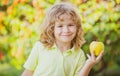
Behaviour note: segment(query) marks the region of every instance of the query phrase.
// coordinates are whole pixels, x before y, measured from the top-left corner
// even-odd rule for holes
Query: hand
[[[93,51],[91,54],[91,56],[87,54],[88,59],[87,60],[85,64],[81,70],[80,71],[78,75],[79,76],[88,76],[90,71],[95,64],[99,62],[102,58],[104,53],[104,51],[102,51],[96,58]]]
[[[93,66],[97,63],[100,62],[101,58],[102,59],[104,52],[104,50],[102,51],[101,52],[96,58],[93,51],[91,54],[91,57],[88,53],[87,55],[88,59],[87,59],[86,63],[92,66]]]

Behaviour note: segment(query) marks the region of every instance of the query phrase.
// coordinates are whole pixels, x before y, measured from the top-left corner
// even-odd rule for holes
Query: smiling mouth
[[[71,36],[71,34],[69,35],[61,35],[64,36]]]

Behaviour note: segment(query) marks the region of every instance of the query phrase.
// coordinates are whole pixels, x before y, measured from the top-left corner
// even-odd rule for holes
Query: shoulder
[[[84,54],[84,49],[83,51],[80,47],[80,49],[78,49],[78,53],[83,54]]]
[[[43,45],[40,41],[36,41],[35,44],[37,46]]]
[[[84,54],[84,50],[80,49],[80,51],[83,55]]]
[[[84,50],[80,49],[78,51],[80,59],[81,58],[86,59],[86,58]]]
[[[42,43],[40,41],[36,41],[34,45],[34,46],[39,47],[44,47]]]
[[[44,45],[39,41],[36,41],[33,48],[36,48],[37,50],[41,50],[45,49]]]

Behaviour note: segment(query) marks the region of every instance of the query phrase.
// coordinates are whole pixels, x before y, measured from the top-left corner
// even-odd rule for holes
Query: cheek
[[[54,32],[58,33],[62,30],[59,28],[55,27],[54,30]]]
[[[78,28],[75,27],[71,28],[71,31],[74,33],[78,32],[77,31],[77,29]]]
[[[57,37],[55,36],[59,34],[59,29],[55,28],[54,29],[54,36]]]

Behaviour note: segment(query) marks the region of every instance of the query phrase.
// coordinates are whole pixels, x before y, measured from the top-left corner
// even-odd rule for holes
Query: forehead
[[[56,20],[56,22],[58,22],[65,23],[63,22],[70,23],[74,23],[74,21],[73,17],[69,14],[65,14],[67,13],[60,15]]]

